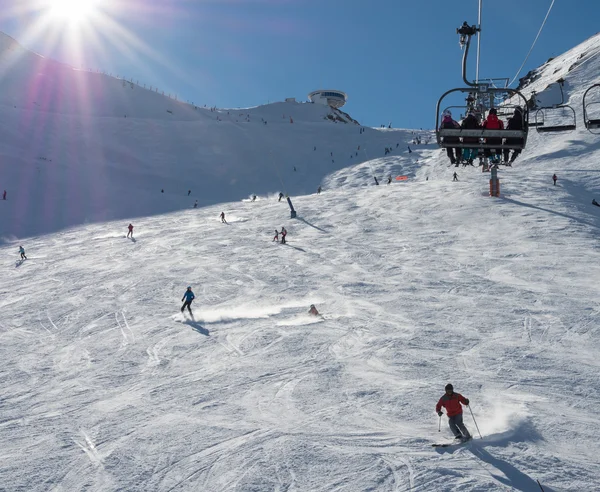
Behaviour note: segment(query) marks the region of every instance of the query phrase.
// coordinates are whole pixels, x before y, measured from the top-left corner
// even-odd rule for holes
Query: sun
[[[96,11],[98,6],[99,0],[49,0],[50,13],[53,17],[67,21],[71,23],[78,23],[90,19]]]

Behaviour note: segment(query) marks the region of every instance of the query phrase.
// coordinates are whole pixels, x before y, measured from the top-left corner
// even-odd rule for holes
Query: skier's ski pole
[[[440,414],[439,419],[438,433],[439,432],[441,432],[441,420],[442,416]]]
[[[468,408],[469,407],[471,414],[477,429],[481,439],[483,439],[483,438],[477,424],[471,408],[469,404]]]

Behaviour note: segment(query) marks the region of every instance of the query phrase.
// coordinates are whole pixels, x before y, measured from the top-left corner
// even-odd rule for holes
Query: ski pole
[[[440,414],[439,419],[438,433],[439,432],[441,432],[441,420],[442,416]]]
[[[477,429],[481,439],[483,439],[483,438],[476,422],[474,415],[470,406],[469,404],[468,408],[469,407],[471,414]]]

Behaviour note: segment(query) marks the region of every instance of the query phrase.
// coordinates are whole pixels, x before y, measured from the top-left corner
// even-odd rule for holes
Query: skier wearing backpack
[[[184,302],[184,303],[181,308],[181,312],[183,313],[186,306],[191,316],[193,316],[193,314],[191,310],[191,304],[195,297],[194,293],[192,291],[192,287],[188,285],[187,289],[182,298],[182,302]]]
[[[443,406],[446,410],[450,429],[456,438],[465,441],[472,439],[471,435],[463,422],[463,410],[461,404],[468,406],[469,404],[469,400],[460,394],[453,391],[453,385],[449,383],[445,387],[445,393],[439,400],[436,406],[436,411],[440,417],[443,415],[442,408]]]

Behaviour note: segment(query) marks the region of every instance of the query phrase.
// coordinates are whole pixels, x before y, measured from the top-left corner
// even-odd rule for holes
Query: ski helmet
[[[193,287],[189,286],[188,285],[187,290],[191,290],[192,288]]]
[[[448,391],[448,390],[453,391],[453,385],[450,383],[449,383],[445,386],[445,390]]]
[[[452,117],[452,114],[450,110],[447,109],[443,111],[442,116],[447,117]]]

